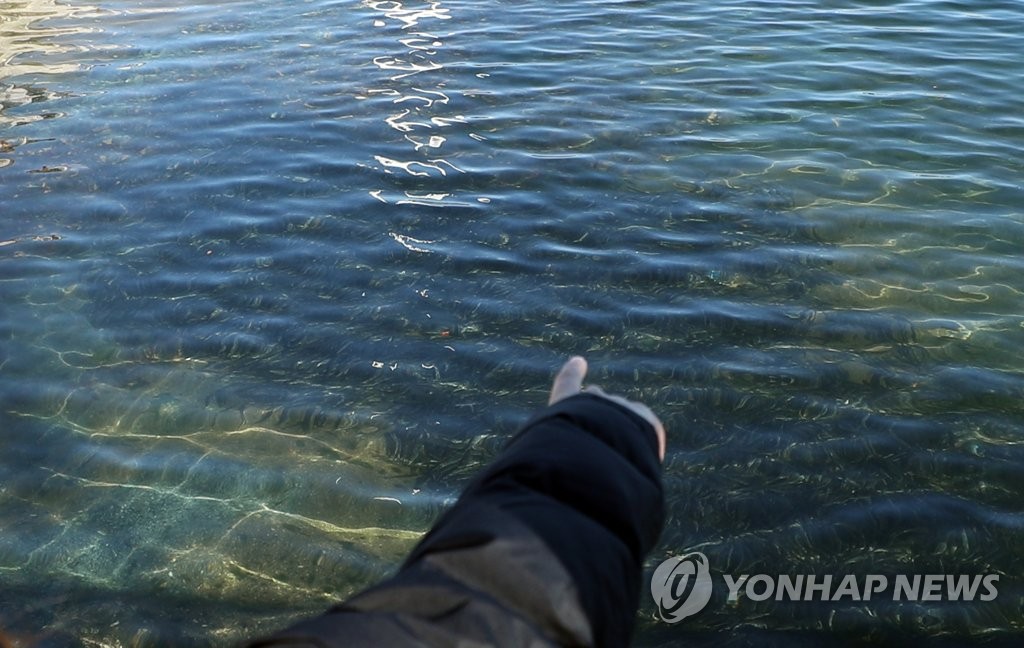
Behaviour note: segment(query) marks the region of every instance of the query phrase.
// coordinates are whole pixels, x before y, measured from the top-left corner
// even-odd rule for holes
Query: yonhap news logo
[[[652,576],[651,587],[652,596],[657,604],[660,618],[669,623],[675,623],[702,610],[710,599],[713,587],[707,558],[700,551],[684,555],[670,558],[659,565]]]
[[[721,579],[726,589],[728,602],[737,603],[741,596],[752,601],[812,601],[837,602],[883,600],[916,602],[961,601],[993,601],[998,595],[999,575],[928,574],[887,576],[879,574],[848,574],[840,576],[825,574],[734,575],[722,574]],[[664,560],[655,570],[651,582],[651,592],[662,621],[674,624],[703,610],[710,600],[714,587],[708,560],[704,553],[694,552]]]

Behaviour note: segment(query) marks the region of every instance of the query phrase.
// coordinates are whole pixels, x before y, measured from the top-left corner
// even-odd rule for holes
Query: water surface
[[[577,3],[344,1],[68,2],[21,0],[0,9],[0,627],[62,645],[224,645],[313,613],[390,573],[467,480],[544,399],[553,370],[571,353],[587,354],[595,383],[649,402],[670,430],[666,478],[670,517],[649,569],[670,555],[700,549],[719,573],[1000,574],[998,599],[987,603],[844,602],[827,605],[713,601],[705,611],[675,627],[659,623],[645,594],[636,645],[836,644],[877,639],[962,643],[1013,639],[1022,627],[1024,436],[1022,201],[1024,10],[1015,2],[723,2],[589,0]]]

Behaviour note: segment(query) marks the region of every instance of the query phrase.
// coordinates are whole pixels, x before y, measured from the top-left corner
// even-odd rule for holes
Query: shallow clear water
[[[726,603],[723,591],[703,613],[674,627],[659,623],[646,593],[636,644],[743,645],[768,641],[813,645],[891,638],[953,642],[1012,637],[1024,624],[1024,508],[1024,259],[1024,116],[1024,7],[1016,2],[722,2],[592,0],[574,3],[349,1],[75,2],[19,0],[0,4],[0,625],[60,645],[225,645],[321,609],[389,573],[460,488],[543,399],[553,370],[573,352],[591,359],[591,381],[649,402],[670,430],[666,477],[670,518],[650,568],[671,554],[700,549],[720,573],[999,573],[1000,596],[990,603]]]

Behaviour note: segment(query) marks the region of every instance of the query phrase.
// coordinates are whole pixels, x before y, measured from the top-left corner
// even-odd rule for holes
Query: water
[[[705,611],[675,627],[660,623],[645,594],[636,645],[840,644],[868,640],[963,643],[1018,638],[1022,626],[1024,437],[1023,119],[1024,9],[1017,2],[723,2],[592,0],[578,3],[345,1],[79,2],[19,0],[0,7],[0,628],[61,646],[225,645],[317,611],[390,573],[424,530],[544,397],[552,372],[569,353],[587,354],[595,384],[648,401],[666,422],[668,523],[648,570],[670,555],[701,549],[716,573],[999,574],[999,597],[993,602],[727,603],[719,590]]]

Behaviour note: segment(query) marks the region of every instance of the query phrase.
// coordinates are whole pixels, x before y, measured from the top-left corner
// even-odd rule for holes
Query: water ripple
[[[310,613],[391,571],[423,530],[545,395],[552,369],[570,352],[590,357],[593,382],[650,402],[669,428],[668,526],[653,560],[701,547],[719,570],[999,573],[1005,595],[989,606],[712,605],[684,629],[655,625],[646,599],[638,642],[761,643],[782,637],[809,644],[1001,637],[1019,625],[1021,420],[1022,123],[1018,112],[1023,18],[1018,3],[910,0],[887,3],[585,1],[570,4],[379,1],[132,3],[113,0],[99,7],[7,2],[0,40],[0,364],[0,528],[0,575],[0,625],[62,641],[142,645],[228,643]]]

